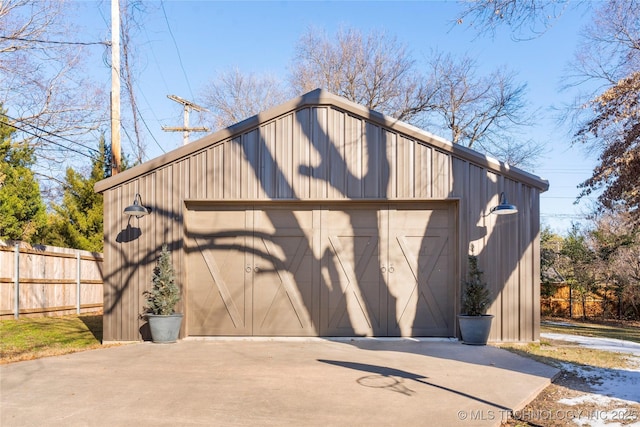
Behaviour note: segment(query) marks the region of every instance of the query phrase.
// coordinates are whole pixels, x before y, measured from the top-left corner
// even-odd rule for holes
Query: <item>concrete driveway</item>
[[[341,341],[317,339],[249,340],[186,340],[170,345],[140,343],[0,366],[1,415],[0,426],[159,426],[167,425],[240,426],[324,426],[499,425],[511,410],[520,409],[540,392],[559,371],[553,368],[490,346],[474,347],[455,342],[401,339],[395,340],[358,339]]]

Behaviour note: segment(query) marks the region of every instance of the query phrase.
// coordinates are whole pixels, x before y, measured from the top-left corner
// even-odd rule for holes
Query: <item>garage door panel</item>
[[[392,209],[389,213],[390,232],[389,243],[389,257],[390,263],[389,284],[391,293],[395,299],[396,308],[395,319],[390,319],[389,335],[414,336],[453,336],[454,285],[451,278],[456,277],[451,262],[451,247],[450,236],[452,232],[448,209],[429,210],[405,209]]]
[[[321,304],[321,334],[331,336],[382,336],[387,334],[387,296],[386,283],[380,271],[380,235],[378,211],[370,209],[322,210],[322,231],[323,271],[327,273],[329,282],[323,289]]]
[[[185,213],[187,260],[187,331],[189,335],[338,336],[453,336],[455,320],[456,257],[455,252],[455,205],[428,203],[417,204],[331,203],[322,206],[296,203],[275,203],[258,205],[226,206],[220,205],[200,206]]]
[[[209,238],[201,237],[193,238],[189,256],[188,266],[190,277],[187,296],[188,310],[188,332],[192,335],[244,335],[251,334],[250,288],[246,286],[245,261],[248,236],[217,236],[213,233]]]
[[[255,262],[256,268],[253,285],[254,305],[254,335],[304,335],[313,336],[317,335],[312,315],[314,279],[310,272],[314,270],[314,260],[307,236],[303,234],[298,230],[286,229],[276,231],[276,237],[264,238],[256,238],[256,247],[267,256]]]

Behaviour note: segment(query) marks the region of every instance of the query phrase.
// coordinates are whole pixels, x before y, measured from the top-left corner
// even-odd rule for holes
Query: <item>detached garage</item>
[[[461,279],[466,275],[467,256],[473,248],[490,287],[493,301],[489,313],[495,315],[490,338],[494,341],[530,341],[539,339],[539,194],[549,188],[546,181],[321,90],[317,90],[96,184],[105,197],[104,342],[146,339],[142,292],[150,287],[153,267],[163,244],[168,244],[184,296],[178,310],[186,315],[181,336],[458,336],[456,317],[460,304]],[[518,207],[518,214],[505,216],[489,215],[503,193]],[[134,199],[150,209],[150,215],[139,217],[122,215]]]

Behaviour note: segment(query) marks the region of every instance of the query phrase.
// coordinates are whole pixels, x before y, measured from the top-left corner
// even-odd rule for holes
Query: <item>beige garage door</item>
[[[271,205],[254,205],[188,204],[185,222],[187,230],[187,335],[338,336],[453,336],[455,290],[457,283],[455,272],[455,210],[453,205],[445,203],[377,204],[364,203],[316,205],[277,202]]]

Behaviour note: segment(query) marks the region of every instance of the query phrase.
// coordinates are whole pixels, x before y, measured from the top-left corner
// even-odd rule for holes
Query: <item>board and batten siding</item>
[[[96,189],[105,195],[105,262],[104,341],[135,341],[141,339],[143,291],[150,288],[152,271],[162,244],[167,243],[171,251],[179,283],[184,283],[184,220],[185,200],[263,201],[268,200],[453,200],[459,205],[458,273],[452,284],[459,300],[460,281],[467,273],[466,261],[472,244],[492,291],[493,301],[489,312],[495,316],[490,339],[496,341],[530,341],[539,339],[539,193],[547,188],[534,177],[522,172],[523,180],[513,179],[503,165],[478,155],[467,155],[471,150],[458,150],[407,125],[397,125],[379,117],[331,105],[298,105],[288,111],[277,111],[267,119],[258,114],[253,126],[237,125],[215,140],[217,133],[170,153],[136,174],[136,168],[125,172],[119,182]],[[497,204],[502,190],[519,209],[519,214],[500,217],[486,214]],[[141,195],[143,205],[151,208],[151,215],[140,218],[123,216],[123,209],[132,202],[136,193]]]

